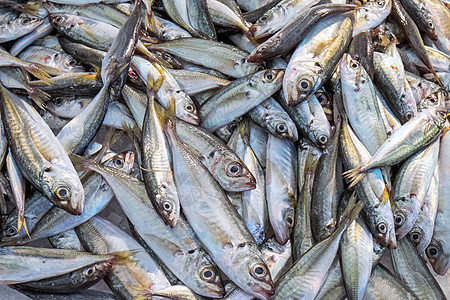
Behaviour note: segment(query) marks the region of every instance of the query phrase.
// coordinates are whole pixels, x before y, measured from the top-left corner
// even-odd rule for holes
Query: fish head
[[[430,116],[435,125],[440,129],[442,129],[444,126],[448,116],[448,112],[446,108],[444,107],[438,106],[432,107],[429,111]]]
[[[80,281],[88,283],[95,281],[98,281],[102,279],[111,271],[113,264],[110,262],[100,262],[102,263],[97,263],[89,266],[84,269],[80,275],[80,278],[72,278],[73,280]]]
[[[64,13],[50,13],[49,18],[51,23],[57,30],[61,32],[65,32],[71,28],[83,22],[80,17],[75,15]]]
[[[266,69],[268,70],[263,70],[258,72],[258,74],[255,74],[254,77],[258,78],[256,82],[261,82],[263,87],[265,91],[270,91],[273,93],[279,89],[281,88],[283,78],[284,74],[284,70],[282,69]]]
[[[316,65],[313,60],[309,61],[298,62],[288,65],[283,80],[283,93],[287,106],[295,106],[307,99],[308,97],[318,89],[322,82],[323,77],[321,77],[321,69],[320,65]]]
[[[420,222],[421,226],[417,226],[417,224],[415,224],[409,233],[409,237],[411,241],[416,247],[418,253],[420,254],[424,253],[432,238],[434,223],[430,221],[432,220],[426,219],[427,220],[421,219],[425,222]]]
[[[192,99],[184,91],[180,90],[173,90],[171,93],[175,100],[176,110],[176,115],[182,120],[194,125],[198,125],[200,122],[200,118],[199,118],[197,109]]]
[[[442,95],[446,92],[442,90],[438,90],[422,99],[417,105],[418,110],[421,111],[441,104],[444,103],[445,99]]]
[[[395,228],[393,215],[389,201],[376,207],[371,211],[363,211],[364,215],[364,218],[368,221],[367,224],[374,238],[378,244],[382,247],[386,247],[389,245],[396,247],[397,241]]]
[[[190,280],[196,287],[195,292],[207,297],[216,298],[222,298],[224,293],[224,288],[220,276],[219,272],[215,266],[203,255],[201,256],[197,256],[195,263],[192,267],[196,269],[196,272],[189,272],[194,277]]]
[[[281,209],[281,219],[272,221],[271,224],[275,234],[277,242],[283,245],[288,241],[293,228],[294,227],[295,213],[293,206],[287,206]]]
[[[256,63],[257,62],[261,62],[267,59],[269,59],[277,56],[279,50],[278,49],[278,45],[281,43],[282,39],[278,35],[269,39],[262,44],[256,47],[251,53],[247,59],[250,62]]]
[[[342,58],[340,64],[341,81],[341,85],[343,89],[348,88],[356,92],[360,90],[362,86],[367,84],[371,82],[371,80],[368,74],[360,62],[349,54],[345,53]]]
[[[256,180],[252,174],[241,160],[237,158],[230,157],[221,159],[212,167],[214,168],[212,171],[217,174],[217,179],[223,188],[228,191],[243,191],[250,190],[256,188]]]
[[[77,62],[74,58],[69,55],[61,54],[56,54],[55,57],[55,61],[59,70],[61,70],[66,73],[84,72],[86,71],[84,67]]]
[[[107,166],[112,167],[127,173],[130,173],[134,165],[134,161],[135,155],[133,151],[124,151],[124,152],[116,154],[109,156],[105,159],[102,158],[102,163],[103,163]]]
[[[22,28],[32,28],[36,27],[43,22],[42,18],[40,18],[32,17],[26,14],[23,14],[16,19],[16,26]]]
[[[377,26],[380,22],[380,20],[384,20],[389,14],[391,10],[392,0],[380,0],[376,1],[367,1],[360,9],[356,11],[356,21],[354,22],[353,35],[354,36],[361,32]]]
[[[443,240],[432,239],[429,246],[426,249],[426,254],[435,272],[443,277],[445,275],[450,267],[450,244],[448,244]]]
[[[326,116],[328,121],[333,121],[333,119],[332,104],[331,99],[325,91],[321,90],[319,90],[319,91],[315,93],[315,95],[321,106]]]
[[[44,194],[49,198],[52,203],[72,214],[79,215],[83,212],[85,196],[83,187],[77,174],[70,169],[64,166],[56,164],[48,164],[42,169],[40,179]]]
[[[274,286],[269,269],[263,258],[260,255],[256,245],[252,245],[248,243],[238,244],[238,246],[232,250],[236,252],[233,262],[234,269],[229,276],[238,286],[244,289],[244,291],[259,299],[269,299],[270,296],[274,294]]]
[[[284,114],[280,114],[267,119],[266,120],[267,125],[272,128],[273,131],[277,133],[280,137],[293,141],[297,141],[298,139],[298,131],[296,126],[290,118]]]
[[[324,124],[328,126],[323,126],[322,128],[318,128],[310,133],[311,139],[315,144],[317,147],[322,148],[322,149],[326,147],[329,140],[330,140],[331,132],[330,127],[329,129],[329,124]]]
[[[250,33],[257,39],[265,37],[273,33],[273,28],[281,28],[284,23],[285,8],[281,6],[276,6],[269,10],[256,21],[249,29]]]
[[[418,200],[416,194],[409,194],[411,195],[406,195],[394,200],[394,204],[392,208],[394,220],[395,230],[398,240],[404,237],[412,228],[416,220],[418,215],[417,202]]]

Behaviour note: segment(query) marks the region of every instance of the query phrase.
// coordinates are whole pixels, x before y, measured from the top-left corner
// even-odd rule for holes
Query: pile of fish
[[[0,209],[2,216],[0,242],[0,282],[34,299],[310,299],[447,299],[435,276],[445,276],[450,266],[450,134],[449,114],[450,66],[450,10],[442,0],[369,0],[357,1],[331,0],[168,0],[56,0],[38,1],[0,0],[0,165]],[[89,289],[103,279],[111,292]],[[105,210],[122,217],[127,226],[103,215]]]

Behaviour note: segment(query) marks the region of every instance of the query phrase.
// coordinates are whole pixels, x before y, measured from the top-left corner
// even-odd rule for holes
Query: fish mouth
[[[274,287],[272,282],[266,284],[270,286],[270,289],[267,289],[262,286],[258,284],[254,284],[251,286],[251,290],[256,294],[254,296],[262,300],[267,300],[271,297],[270,296],[274,294]]]
[[[191,114],[187,114],[183,119],[188,123],[194,125],[198,125],[200,124],[200,120],[199,116]]]
[[[247,61],[253,63],[258,63],[263,61],[262,57],[260,53],[257,52],[258,48],[257,48],[248,56]]]
[[[81,215],[84,209],[84,201],[74,201],[68,200],[70,201],[61,201],[56,205],[63,209],[69,213],[73,215]]]

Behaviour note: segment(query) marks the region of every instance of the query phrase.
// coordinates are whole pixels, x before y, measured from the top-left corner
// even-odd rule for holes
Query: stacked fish
[[[450,10],[442,0],[367,0],[352,3],[336,0],[164,0],[155,3],[151,0],[63,0],[29,1],[0,0],[0,165],[6,165],[0,175],[0,211],[3,216],[0,246],[0,281],[34,299],[346,299],[446,299],[432,272],[445,276],[450,266],[450,184],[450,125],[447,121],[450,84]],[[129,226],[102,217],[107,210],[124,219]],[[88,289],[103,279],[112,292]]]

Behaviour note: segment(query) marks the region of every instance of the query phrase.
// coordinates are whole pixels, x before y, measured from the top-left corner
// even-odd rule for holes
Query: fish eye
[[[262,278],[266,276],[267,272],[267,268],[261,263],[256,263],[251,266],[251,275],[256,278]]]
[[[421,236],[420,233],[416,232],[415,232],[414,232],[410,234],[410,238],[411,242],[413,242],[416,246],[420,241]]]
[[[61,200],[67,200],[70,196],[70,192],[68,188],[64,186],[60,186],[56,188],[55,193],[57,197]]]
[[[439,251],[438,250],[435,246],[431,245],[426,249],[427,255],[430,258],[437,258],[438,256]]]
[[[123,167],[124,163],[122,159],[120,158],[116,158],[118,159],[114,160],[114,165],[119,168]]]
[[[434,25],[433,20],[429,19],[427,21],[427,25],[430,29],[434,29]]]
[[[43,171],[47,173],[52,171],[52,167],[48,166],[46,167],[45,167]]]
[[[293,227],[294,223],[294,220],[292,216],[288,216],[286,219],[286,221],[289,226],[289,227]]]
[[[208,267],[206,267],[201,270],[201,275],[202,279],[207,280],[205,281],[210,281],[214,280],[215,274],[214,270]]]
[[[265,69],[264,66],[260,65],[256,68],[256,72],[263,71]]]
[[[263,46],[259,48],[258,51],[258,52],[262,52],[266,50],[267,48],[267,46]]]
[[[318,99],[318,100],[320,104],[324,104],[326,102],[327,98],[323,93],[320,93],[320,94],[315,97]]]
[[[387,227],[385,223],[383,222],[379,222],[381,223],[378,223],[377,227],[377,231],[382,234],[386,233],[387,231]]]
[[[379,1],[376,3],[380,6],[384,6],[385,2],[383,1]]]
[[[236,122],[232,122],[229,126],[229,130],[233,132],[234,131],[236,130],[237,126]]]
[[[286,132],[287,128],[288,127],[284,125],[286,124],[281,123],[279,124],[277,124],[276,129],[277,132],[282,133]]]
[[[406,119],[409,120],[413,117],[413,113],[409,111],[405,114]]]
[[[170,212],[172,209],[172,204],[168,201],[164,201],[162,206],[165,211]]]
[[[16,227],[14,226],[10,226],[6,228],[5,231],[6,236],[8,237],[16,235],[18,231]]]
[[[266,14],[262,16],[259,20],[260,22],[264,22],[267,21],[268,17],[268,15]]]
[[[32,22],[32,19],[27,17],[22,18],[20,21],[22,24],[28,24]]]
[[[238,164],[230,164],[228,168],[228,172],[227,173],[231,176],[236,176],[240,174],[241,168]]]
[[[272,73],[270,72],[266,74],[265,77],[267,80],[272,80],[274,77]]]
[[[78,66],[77,65],[77,61],[73,59],[69,59],[71,60],[67,61],[67,66],[72,67]]]
[[[62,16],[58,16],[53,19],[54,21],[54,23],[59,24],[63,23],[65,20],[66,19]]]
[[[95,267],[90,267],[92,268],[87,268],[89,269],[85,270],[84,274],[85,276],[89,276],[93,274],[94,274],[94,273],[96,269]]]
[[[188,104],[185,105],[185,110],[191,113],[195,111],[193,110],[195,110],[193,105],[188,103]]]
[[[429,102],[433,104],[437,101],[433,98],[430,98],[429,101]]]
[[[327,143],[328,139],[325,135],[321,135],[318,139],[318,141],[321,145],[325,145]]]
[[[359,66],[357,62],[353,60],[351,63],[351,67],[354,69],[357,69]]]
[[[308,79],[302,79],[301,81],[300,79],[298,86],[301,91],[306,92],[309,90],[312,84],[311,83]]]
[[[53,102],[58,106],[62,105],[64,101],[63,102],[63,98],[59,97],[57,97]]]
[[[395,215],[394,219],[395,225],[399,226],[403,225],[405,221],[405,216],[401,213],[399,213]]]

